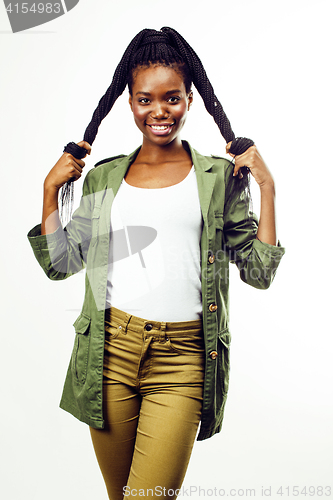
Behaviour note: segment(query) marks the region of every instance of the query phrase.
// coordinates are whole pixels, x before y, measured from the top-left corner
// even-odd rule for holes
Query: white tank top
[[[113,202],[111,212],[111,233],[108,270],[107,307],[112,306],[141,318],[167,322],[195,320],[201,318],[202,310],[200,264],[200,241],[202,229],[202,219],[195,172],[193,167],[185,179],[179,183],[170,187],[153,189],[140,188],[129,185],[124,178]]]

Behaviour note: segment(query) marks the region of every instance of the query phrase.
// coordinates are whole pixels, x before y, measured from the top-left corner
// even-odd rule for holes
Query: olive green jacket
[[[228,160],[215,157],[204,157],[184,142],[192,157],[196,175],[203,222],[201,241],[201,267],[203,322],[206,355],[203,406],[198,440],[203,440],[220,431],[229,383],[229,354],[230,340],[228,303],[229,262],[234,262],[239,269],[241,279],[256,288],[265,289],[270,286],[284,250],[280,245],[274,246],[256,240],[257,220],[253,214],[249,215],[245,196],[236,196],[230,200],[230,185],[238,180],[232,177],[233,165]],[[80,206],[74,213],[71,221],[64,230],[60,227],[51,235],[40,235],[40,224],[29,232],[28,237],[37,260],[51,280],[64,279],[86,267],[86,280],[85,297],[81,313],[74,324],[76,333],[74,347],[67,374],[60,406],[82,421],[95,428],[103,428],[102,394],[104,341],[104,318],[110,235],[110,214],[112,202],[128,168],[135,158],[139,150],[131,154],[102,162],[89,172],[85,178]]]

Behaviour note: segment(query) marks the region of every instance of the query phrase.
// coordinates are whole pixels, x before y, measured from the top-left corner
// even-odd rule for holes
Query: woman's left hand
[[[231,155],[235,159],[234,176],[238,175],[241,179],[242,175],[240,168],[245,166],[249,168],[253,176],[260,187],[260,188],[268,186],[274,186],[274,181],[272,176],[267,166],[263,160],[255,144],[247,149],[243,154],[235,156],[229,152],[231,146],[231,142],[229,142],[226,147],[226,152]]]

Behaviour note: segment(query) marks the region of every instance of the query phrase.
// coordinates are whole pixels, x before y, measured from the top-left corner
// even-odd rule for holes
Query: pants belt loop
[[[163,336],[165,340],[166,334],[166,326],[167,326],[166,322],[161,322],[160,329],[160,330],[163,335]]]

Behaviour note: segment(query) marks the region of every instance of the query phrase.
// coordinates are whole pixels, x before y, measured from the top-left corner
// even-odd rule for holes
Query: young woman
[[[60,406],[89,425],[94,446],[110,499],[130,498],[140,495],[175,498],[184,478],[195,437],[199,440],[207,439],[221,429],[229,378],[228,268],[230,260],[238,266],[242,280],[258,288],[268,288],[284,251],[276,240],[274,208],[274,180],[253,142],[244,138],[236,139],[199,59],[187,42],[171,27],[160,31],[144,30],[133,39],[116,70],[111,86],[101,100],[82,142],[68,144],[64,153],[45,179],[42,223],[31,230],[28,237],[38,260],[50,279],[63,279],[86,267],[86,293],[82,311],[75,323],[76,338]],[[135,121],[143,136],[142,145],[133,154],[108,159],[98,163],[86,176],[80,205],[64,230],[58,217],[58,192],[64,185],[66,190],[80,177],[85,164],[82,158],[89,154],[99,125],[127,84],[129,89],[129,102]],[[235,159],[234,164],[222,158],[202,156],[179,136],[193,102],[192,81],[227,141],[227,150]],[[261,188],[260,223],[249,209],[248,177],[251,173]]]

